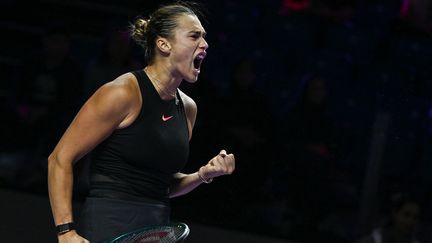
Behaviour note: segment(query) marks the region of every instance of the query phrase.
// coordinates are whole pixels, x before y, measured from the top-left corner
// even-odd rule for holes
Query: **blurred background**
[[[416,242],[432,242],[432,0],[208,0],[200,1],[207,10],[206,18],[201,20],[208,33],[207,40],[210,46],[197,84],[182,84],[181,89],[197,102],[199,111],[191,143],[190,162],[183,172],[194,172],[223,148],[236,155],[236,172],[231,176],[217,178],[211,185],[203,185],[190,194],[172,200],[173,218],[191,224],[190,242]],[[0,5],[0,78],[0,136],[0,217],[4,220],[0,225],[1,242],[56,242],[47,193],[47,157],[82,104],[98,87],[123,73],[145,67],[143,51],[128,38],[127,27],[137,14],[146,16],[162,1],[69,0],[21,1],[1,0]],[[74,204],[78,215],[88,187],[86,175],[89,158],[84,158],[75,165]]]

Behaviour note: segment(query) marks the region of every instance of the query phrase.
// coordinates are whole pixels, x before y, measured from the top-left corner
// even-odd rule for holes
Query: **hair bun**
[[[149,20],[148,20],[141,18],[137,18],[133,24],[131,26],[131,36],[134,41],[139,45],[143,47],[146,47],[147,43],[147,34],[148,30]]]

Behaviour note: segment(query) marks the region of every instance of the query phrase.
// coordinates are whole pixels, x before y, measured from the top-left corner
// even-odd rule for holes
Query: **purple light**
[[[410,0],[403,0],[402,5],[400,11],[400,15],[401,17],[405,17],[409,14],[408,13],[410,2]]]

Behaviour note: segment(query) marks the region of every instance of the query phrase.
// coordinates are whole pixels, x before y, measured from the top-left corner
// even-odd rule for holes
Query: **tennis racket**
[[[121,235],[110,240],[99,242],[100,243],[173,243],[182,242],[188,235],[190,231],[189,227],[184,223],[171,223],[173,224],[145,227],[141,228]]]

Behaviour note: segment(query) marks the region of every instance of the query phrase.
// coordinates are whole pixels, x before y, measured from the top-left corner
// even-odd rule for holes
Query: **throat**
[[[177,87],[175,87],[171,89],[167,87],[159,79],[149,71],[147,67],[144,70],[153,85],[163,100],[170,100],[176,98],[177,98]]]

